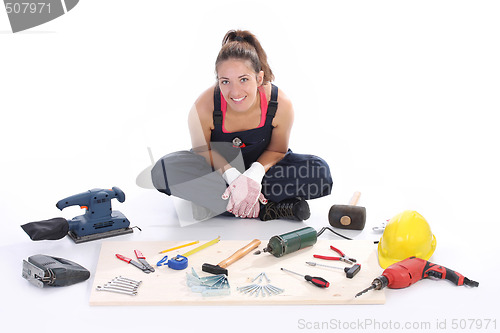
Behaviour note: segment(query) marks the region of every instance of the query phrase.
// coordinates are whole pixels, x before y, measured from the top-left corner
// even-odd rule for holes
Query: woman
[[[292,104],[283,92],[270,82],[275,78],[267,61],[267,56],[256,37],[248,31],[232,30],[226,34],[215,64],[217,83],[204,92],[197,100],[189,115],[188,121],[192,144],[192,151],[182,151],[167,155],[158,161],[152,171],[153,184],[161,192],[194,202],[194,217],[200,220],[224,213],[243,218],[259,218],[264,221],[278,218],[307,219],[311,215],[306,200],[331,194],[332,181],[328,164],[319,157],[292,153],[288,146],[294,115]]]

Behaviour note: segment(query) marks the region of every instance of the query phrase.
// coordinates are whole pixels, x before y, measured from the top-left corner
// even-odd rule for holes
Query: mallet
[[[366,220],[366,210],[364,207],[356,206],[359,200],[361,193],[359,192],[355,192],[348,205],[333,205],[330,209],[328,217],[330,225],[333,227],[344,229],[361,230],[364,228]]]
[[[228,275],[228,270],[225,268],[243,257],[259,246],[261,244],[261,240],[255,239],[242,248],[237,251],[232,255],[219,263],[219,264],[215,265],[204,263],[202,266],[202,271],[214,274],[223,274]]]

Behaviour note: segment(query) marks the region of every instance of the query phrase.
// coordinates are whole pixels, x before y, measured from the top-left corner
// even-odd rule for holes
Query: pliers
[[[339,257],[334,257],[318,255],[313,255],[314,258],[329,260],[335,260],[342,261],[348,264],[353,265],[356,261],[356,259],[348,257],[340,250],[334,247],[335,246],[330,246],[331,249],[336,252],[341,256]]]
[[[137,262],[120,254],[116,254],[117,258],[126,262],[140,269],[145,273],[148,274],[155,271],[155,269],[146,261],[144,256],[141,251],[137,250],[134,250],[134,251],[139,262]]]

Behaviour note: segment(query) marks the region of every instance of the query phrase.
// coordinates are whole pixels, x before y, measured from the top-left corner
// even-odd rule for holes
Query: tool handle
[[[140,250],[134,250],[135,253],[137,258],[140,259],[145,259],[145,257]]]
[[[328,260],[340,260],[340,257],[322,256],[324,255],[313,255],[314,258]]]
[[[360,192],[356,191],[353,195],[349,203],[349,205],[351,205],[356,206],[360,198],[361,194]]]
[[[465,285],[473,287],[477,287],[480,283],[470,280],[459,273],[445,267],[427,261],[422,276],[424,278],[432,277],[440,279],[445,279],[450,281],[456,285],[459,286]]]
[[[126,261],[124,262],[130,263],[131,259],[119,254],[116,254],[116,257],[121,260]]]
[[[226,259],[222,261],[217,265],[221,267],[221,268],[225,268],[243,257],[256,248],[261,244],[261,240],[255,239],[252,241],[244,247],[235,252],[235,253]]]
[[[310,282],[314,285],[321,288],[325,288],[329,287],[329,282],[324,279],[320,277],[313,277],[309,275],[306,275],[304,276],[305,280]]]
[[[342,251],[337,248],[333,246],[330,246],[331,249],[336,252],[340,254],[340,256],[345,257],[345,255]]]

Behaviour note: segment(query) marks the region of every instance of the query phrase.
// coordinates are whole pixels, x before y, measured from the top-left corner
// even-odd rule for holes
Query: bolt
[[[237,287],[237,290],[240,291],[246,290],[251,288],[256,285],[254,284],[250,284],[252,285],[248,285],[241,287]]]
[[[284,289],[279,288],[274,286],[270,284],[268,285],[269,287],[270,288],[278,293],[280,293],[284,292]]]
[[[243,291],[244,294],[248,294],[248,293],[252,292],[260,286],[257,285],[252,285],[252,287]]]
[[[255,277],[252,281],[253,282],[258,279],[260,278],[261,280],[262,277],[262,273],[261,273]],[[258,281],[261,282],[261,281],[262,280]]]
[[[248,294],[251,296],[255,293],[256,293],[258,294],[260,290],[262,287],[263,286],[257,285],[255,289]]]

